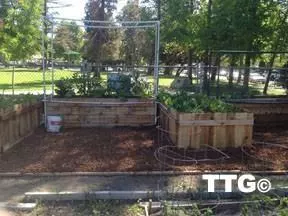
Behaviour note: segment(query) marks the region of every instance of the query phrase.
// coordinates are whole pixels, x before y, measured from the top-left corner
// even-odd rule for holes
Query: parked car
[[[258,73],[252,72],[254,73],[250,73],[250,80],[251,82],[260,83],[264,84],[266,81],[266,77]]]

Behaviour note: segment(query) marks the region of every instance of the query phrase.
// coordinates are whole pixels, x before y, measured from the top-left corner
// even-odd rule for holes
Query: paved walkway
[[[130,191],[135,190],[139,191],[146,190],[150,191],[163,190],[171,192],[189,191],[198,190],[205,190],[207,187],[207,182],[202,181],[200,175],[187,175],[185,176],[115,176],[111,177],[91,176],[56,177],[0,177],[0,202],[20,202],[24,197],[24,193],[29,192],[57,192],[70,191],[74,192],[103,191],[115,190],[118,191]],[[272,187],[288,186],[288,176],[269,176],[269,179],[272,180]],[[218,184],[216,187],[224,185]]]

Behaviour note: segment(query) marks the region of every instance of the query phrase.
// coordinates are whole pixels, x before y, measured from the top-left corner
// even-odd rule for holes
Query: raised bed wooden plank
[[[52,101],[46,101],[47,109],[47,115],[63,115],[63,123],[64,127],[89,127],[89,124],[91,127],[100,126],[136,126],[151,125],[155,124],[155,102],[152,100],[132,99],[124,102],[118,99],[112,99],[77,98],[73,99],[56,99]]]
[[[179,113],[173,110],[168,110],[160,106],[160,124],[163,129],[167,131],[172,142],[180,148],[200,148],[205,145],[209,145],[221,149],[231,147],[239,147],[243,145],[249,145],[252,143],[253,123],[253,113]]]
[[[12,147],[19,142],[28,135],[32,133],[36,128],[40,126],[40,120],[39,116],[41,116],[43,103],[42,102],[34,104],[16,105],[11,109],[0,110],[0,142],[1,152],[5,151]]]

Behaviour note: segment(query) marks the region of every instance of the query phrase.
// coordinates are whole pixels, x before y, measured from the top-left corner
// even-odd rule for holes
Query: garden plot
[[[243,152],[241,148],[233,148],[222,151],[230,157],[222,160],[197,163],[194,160],[183,163],[176,163],[172,160],[168,160],[160,161],[156,159],[155,154],[160,148],[170,143],[161,138],[161,133],[153,127],[143,128],[133,128],[123,127],[121,128],[89,128],[65,129],[63,133],[55,134],[48,133],[43,129],[39,129],[32,135],[3,154],[0,161],[0,172],[21,172],[25,173],[56,172],[82,172],[143,171],[160,171],[173,170],[177,171],[214,170],[287,170],[287,157],[288,153],[287,149],[269,148],[269,161],[272,158],[277,158],[277,166],[271,166],[265,162],[255,159],[263,156],[263,151],[252,151],[254,157],[250,157]],[[254,137],[254,141],[265,142],[270,142],[274,140],[283,145],[288,146],[287,133],[287,129],[277,129],[271,132],[258,132]],[[191,155],[189,151],[185,151],[184,156],[190,158],[195,158],[195,151],[191,151]],[[183,149],[175,153],[183,154]],[[162,151],[161,154],[166,153]]]

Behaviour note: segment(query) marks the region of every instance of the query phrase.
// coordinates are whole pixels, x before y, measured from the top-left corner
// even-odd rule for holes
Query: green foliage
[[[151,83],[147,81],[143,78],[139,77],[139,75],[136,71],[132,77],[127,75],[120,75],[119,79],[116,83],[120,86],[116,88],[117,85],[108,83],[108,89],[107,87],[108,94],[113,95],[120,98],[137,97],[147,97],[152,96],[153,92],[152,91],[152,83]]]
[[[73,87],[73,83],[71,79],[67,78],[62,78],[62,79],[55,82],[56,90],[55,89],[56,94],[60,97],[71,97],[75,95],[75,93]]]
[[[84,34],[80,27],[74,22],[61,22],[59,26],[57,27],[54,42],[55,57],[58,58],[62,58],[69,61],[77,60],[78,59],[79,60],[81,56],[80,53],[81,49],[83,45],[83,36]]]
[[[135,204],[129,205],[117,200],[113,200],[115,201],[88,201],[81,209],[77,210],[83,214],[84,211],[87,215],[96,216],[140,216],[144,215],[144,209],[140,207],[137,203]]]
[[[149,61],[149,57],[153,48],[152,44],[153,40],[149,34],[150,32],[146,30],[140,29],[125,29],[125,30],[121,39],[120,52],[121,58],[124,59],[127,65],[135,65],[145,62]],[[120,15],[116,18],[120,21],[135,21],[144,20],[146,15],[148,11],[141,9],[140,5],[132,1],[126,4],[123,8]],[[141,17],[144,16],[144,19]]]
[[[41,24],[41,18],[42,0],[20,1],[14,1],[16,0],[8,1],[2,0],[0,5],[5,5],[1,9],[3,14],[0,14],[3,16],[4,26],[0,33],[0,55],[7,60],[23,60],[29,58],[33,55],[40,51],[40,45],[39,40],[41,37],[41,32],[39,28]]]
[[[84,74],[76,72],[73,74],[72,81],[78,91],[77,93],[82,96],[95,96],[100,97],[104,95],[105,94],[105,90],[102,86],[103,81],[102,81],[101,77],[97,77],[93,76],[92,77],[90,73],[85,74]]]
[[[139,73],[134,73],[134,75],[132,81],[131,91],[133,95],[143,97],[147,97],[152,96],[153,92],[153,88],[152,83],[149,82],[143,78],[140,77]]]
[[[131,77],[126,75],[120,76],[120,80],[116,82],[121,85],[117,89],[108,83],[108,85],[106,88],[104,81],[99,77],[94,76],[90,73],[83,73],[75,72],[71,78],[63,78],[55,82],[56,88],[55,93],[56,91],[57,96],[62,97],[87,96],[85,97],[116,97],[120,98],[139,97],[148,97],[152,95],[152,84],[145,80],[138,77],[133,77],[132,82],[131,81]]]
[[[182,91],[180,92],[175,93],[177,94],[170,94],[166,92],[160,92],[158,96],[158,100],[162,103],[166,105],[170,108],[172,108],[179,112],[189,112],[196,113],[211,112],[213,113],[218,112],[222,113],[231,112],[238,112],[239,110],[231,104],[229,104],[217,99],[211,98],[205,95],[190,95],[186,92]]]
[[[196,203],[194,204],[190,207],[172,207],[164,203],[163,208],[163,212],[164,212],[163,216],[213,216],[213,211],[209,208],[200,209],[199,207]]]
[[[16,104],[21,104],[34,103],[38,101],[39,99],[39,97],[34,95],[28,94],[23,94],[19,95],[14,95],[16,96],[8,95],[0,95],[0,106],[1,110],[3,107],[4,109],[11,108]]]
[[[89,22],[83,22],[86,26],[86,40],[84,46],[84,58],[89,60],[89,61],[98,63],[104,60],[108,60],[113,59],[115,52],[115,44],[117,40],[118,36],[117,31],[114,30],[94,28],[88,27],[92,24]],[[113,12],[116,8],[117,0],[88,0],[86,4],[85,11],[86,13],[85,20],[91,20],[108,21],[112,19]]]
[[[248,199],[248,201],[253,201],[253,203],[243,205],[241,209],[241,215],[244,216],[253,216],[268,215],[272,215],[287,216],[288,214],[288,200],[286,197],[280,198],[279,197],[280,201],[277,201],[271,197],[264,195],[255,195]]]

